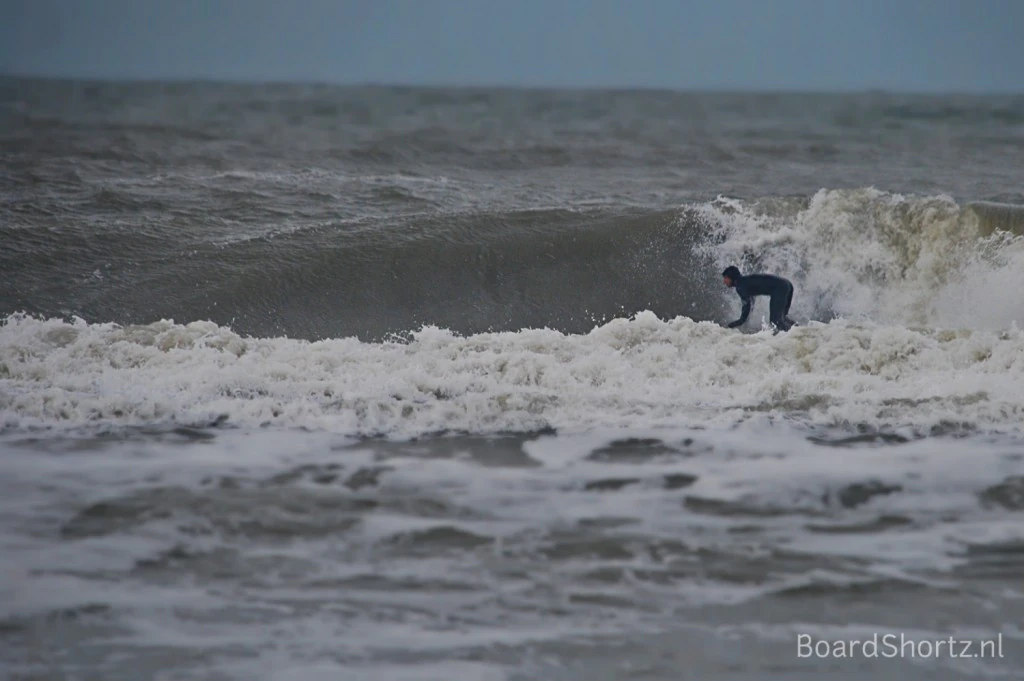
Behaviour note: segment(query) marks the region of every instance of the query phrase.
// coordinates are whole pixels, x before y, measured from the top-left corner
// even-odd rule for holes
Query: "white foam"
[[[345,434],[380,434],[405,438],[443,430],[482,433],[559,429],[725,426],[785,418],[801,425],[865,424],[923,429],[948,421],[997,430],[1017,430],[1024,414],[1024,334],[1019,330],[928,330],[841,322],[798,328],[786,335],[744,334],[681,317],[667,322],[646,311],[631,319],[616,319],[584,335],[567,335],[548,329],[460,336],[426,327],[409,342],[364,343],[354,338],[309,342],[284,338],[243,338],[209,321],[181,325],[166,321],[131,327],[11,316],[0,329],[0,423],[8,430],[125,426],[161,423],[207,423],[224,416],[234,425],[299,427]]]
[[[704,249],[720,266],[756,263],[755,269],[781,274],[797,283],[793,309],[797,317],[838,316],[884,324],[997,329],[1024,324],[1024,298],[1016,293],[1024,289],[1024,237],[1007,231],[995,231],[972,206],[961,207],[949,196],[911,197],[869,189],[819,191],[807,205],[779,200],[771,204],[722,199],[700,208],[714,233]]]

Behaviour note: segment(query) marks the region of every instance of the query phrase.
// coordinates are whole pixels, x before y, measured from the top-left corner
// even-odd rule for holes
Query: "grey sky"
[[[483,84],[749,89],[842,90],[876,88],[912,91],[1024,91],[1024,0],[353,0],[347,1],[311,0],[0,0],[0,71],[61,76],[133,78],[195,78],[432,84]]]

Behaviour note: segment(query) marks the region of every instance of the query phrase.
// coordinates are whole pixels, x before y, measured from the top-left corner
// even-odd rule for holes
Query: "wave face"
[[[549,210],[421,216],[370,229],[328,227],[193,244],[185,252],[154,232],[61,235],[0,226],[0,234],[10,246],[0,258],[13,283],[2,299],[5,310],[139,324],[161,318],[184,320],[207,319],[249,335],[324,338],[354,336],[371,341],[431,324],[463,334],[526,328],[550,328],[581,334],[597,324],[646,309],[668,319],[682,314],[696,320],[722,320],[731,314],[736,299],[722,288],[718,274],[726,264],[784,274],[798,285],[793,309],[800,318],[826,321],[836,316],[899,325],[999,328],[1024,320],[1024,302],[1011,292],[1024,290],[1024,206],[977,202],[960,205],[947,196],[912,197],[866,189],[821,191],[808,198],[719,199],[665,211]]]

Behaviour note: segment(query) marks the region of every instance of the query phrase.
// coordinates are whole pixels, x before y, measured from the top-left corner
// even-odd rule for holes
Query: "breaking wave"
[[[761,269],[790,277],[798,284],[794,306],[797,316],[826,320],[836,317],[903,326],[1003,329],[1024,320],[1024,299],[1013,293],[1024,288],[1024,206],[978,202],[960,206],[950,196],[908,197],[872,189],[821,191],[809,199],[772,198],[748,203],[722,198],[710,205],[712,238],[701,248],[720,265],[736,262],[746,269]]]
[[[1024,319],[1024,247],[1024,206],[980,202],[963,205],[946,196],[918,197],[863,190],[822,190],[812,197],[776,197],[753,200],[721,198],[671,211],[553,209],[411,214],[376,224],[340,220],[309,228],[271,230],[243,239],[229,239],[215,228],[178,233],[151,229],[126,230],[109,226],[67,233],[0,227],[7,248],[0,260],[13,285],[0,295],[0,313],[148,324],[156,319],[209,320],[247,335],[319,339],[353,336],[370,341],[432,325],[463,334],[539,327],[580,334],[599,324],[648,309],[664,319],[682,315],[698,320],[723,320],[737,300],[722,287],[718,274],[726,263],[777,272],[792,278],[798,287],[793,309],[799,318],[827,321],[835,317],[903,326],[1002,328]]]

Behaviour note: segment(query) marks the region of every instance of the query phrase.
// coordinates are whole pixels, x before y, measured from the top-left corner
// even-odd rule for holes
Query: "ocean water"
[[[1021,679],[1024,660],[1024,97],[759,94],[74,82],[0,78],[0,677],[18,679],[526,680],[681,679]],[[782,274],[795,282],[794,331],[772,336],[761,301],[743,331],[724,329],[740,306],[718,275],[727,264]],[[895,655],[801,656],[807,638],[827,646],[889,635],[931,645]],[[935,651],[932,642],[953,638],[991,654],[964,658]]]

